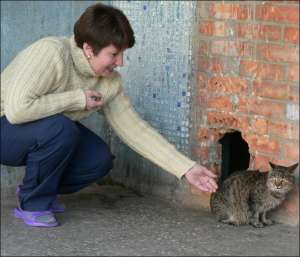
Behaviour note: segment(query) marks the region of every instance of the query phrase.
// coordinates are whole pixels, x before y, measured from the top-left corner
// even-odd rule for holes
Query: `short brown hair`
[[[120,10],[114,7],[98,3],[87,8],[77,21],[74,26],[74,35],[76,43],[78,47],[83,48],[83,43],[85,42],[92,46],[95,55],[103,48],[111,44],[120,50],[122,49],[131,48],[135,42],[134,33],[130,24],[127,18],[124,13]]]

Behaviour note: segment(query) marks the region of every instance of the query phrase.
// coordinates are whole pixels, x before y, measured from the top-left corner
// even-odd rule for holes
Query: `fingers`
[[[93,96],[95,95],[91,96],[91,99],[98,102],[101,100],[101,97],[97,96]]]
[[[102,97],[102,94],[96,91],[91,91],[90,94],[90,98],[94,101],[98,102],[101,101]]]
[[[200,184],[196,185],[197,188],[202,191],[207,192],[211,192],[211,193],[216,191],[217,190],[212,187],[206,184],[202,184],[198,183]]]
[[[103,104],[103,99],[102,94],[96,91],[92,90],[87,90],[85,91],[86,97],[86,108],[89,110],[99,107],[101,107]]]
[[[215,192],[217,190],[218,186],[216,182],[214,181],[216,180],[209,180],[208,183],[210,188],[210,192]]]
[[[217,189],[213,186],[209,184],[205,184],[207,185],[202,185],[201,184],[200,189],[206,192],[212,192],[210,193],[215,192],[216,192]]]
[[[92,95],[89,105],[90,108],[94,108],[101,107],[103,104],[102,98],[101,97],[93,96]]]
[[[215,192],[217,190],[218,186],[215,181],[215,180],[208,177],[204,177],[206,178],[203,178],[197,181],[194,185],[199,189],[203,191],[210,192]]]

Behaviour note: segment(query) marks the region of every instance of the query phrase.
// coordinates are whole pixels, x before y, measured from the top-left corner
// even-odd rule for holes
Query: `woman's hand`
[[[195,166],[188,171],[185,175],[186,178],[190,184],[194,186],[200,190],[208,192],[215,192],[218,188],[217,184],[215,180],[217,177],[215,174],[206,168],[198,164],[195,165]]]
[[[100,107],[102,107],[103,103],[103,101],[101,93],[97,92],[98,91],[90,90],[89,89],[84,91],[86,98],[86,109],[89,110]]]

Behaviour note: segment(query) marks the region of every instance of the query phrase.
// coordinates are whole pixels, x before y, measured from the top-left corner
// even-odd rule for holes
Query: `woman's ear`
[[[93,49],[88,43],[84,42],[83,45],[83,49],[84,53],[87,58],[87,59],[91,59],[94,55],[93,53]]]

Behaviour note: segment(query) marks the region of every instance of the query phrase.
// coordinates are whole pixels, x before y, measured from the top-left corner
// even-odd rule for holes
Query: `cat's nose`
[[[278,189],[281,188],[282,185],[281,182],[275,182],[276,189],[277,187]]]

